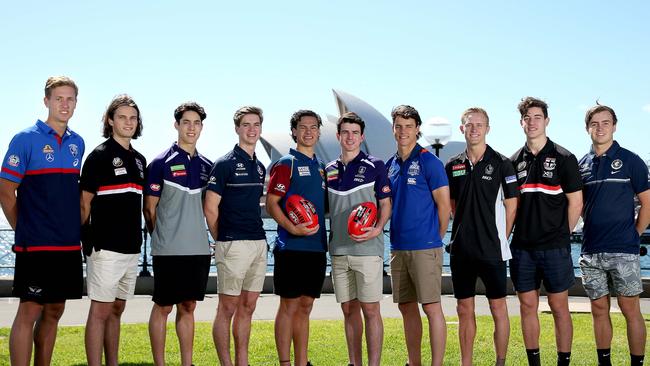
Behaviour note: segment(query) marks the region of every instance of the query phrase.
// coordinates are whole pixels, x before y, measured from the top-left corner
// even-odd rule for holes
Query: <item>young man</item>
[[[428,319],[430,340],[432,365],[441,365],[444,358],[446,339],[446,324],[440,301],[441,289],[442,255],[442,241],[447,229],[450,213],[450,202],[448,182],[442,162],[434,155],[417,143],[420,134],[421,118],[416,109],[407,105],[401,105],[394,108],[391,114],[395,139],[397,143],[397,153],[387,161],[388,174],[392,190],[393,207],[390,227],[391,249],[391,265],[393,300],[398,306],[403,318],[408,357],[408,365],[417,366],[421,365],[421,349],[422,325],[418,304],[422,304],[422,308]]]
[[[261,218],[260,199],[263,194],[265,175],[265,166],[257,160],[255,149],[261,133],[263,117],[262,109],[251,106],[245,106],[236,111],[233,118],[239,141],[232,151],[217,160],[210,175],[204,206],[205,215],[211,235],[216,241],[215,247],[219,300],[216,316],[213,326],[213,338],[221,365],[233,365],[230,355],[230,335],[233,316],[232,332],[235,346],[235,365],[248,365],[248,347],[250,336],[252,315],[264,283],[267,261],[267,250],[266,235]]]
[[[529,365],[540,365],[539,339],[540,327],[538,316],[539,291],[542,280],[546,290],[549,304],[554,318],[558,365],[569,365],[573,330],[568,304],[568,290],[575,282],[570,247],[570,234],[575,227],[582,209],[582,185],[575,156],[567,150],[551,141],[545,134],[549,121],[547,104],[539,99],[527,97],[517,106],[522,117],[520,122],[526,137],[526,144],[511,157],[516,172],[520,192],[519,203],[511,247],[513,257],[510,263],[511,277],[520,302],[521,324]]]
[[[580,262],[585,290],[590,298],[599,366],[611,365],[611,344],[613,331],[609,314],[611,298],[610,293],[616,295],[618,304],[626,320],[631,365],[643,365],[646,340],[646,327],[640,310],[639,295],[643,290],[640,273],[639,250],[640,236],[650,223],[650,186],[647,166],[639,156],[621,147],[613,138],[617,123],[617,117],[612,107],[597,105],[588,110],[585,117],[585,127],[592,140],[592,150],[579,161],[585,202],[582,252]],[[635,221],[635,196],[639,201],[641,206]]]
[[[196,144],[201,132],[206,114],[201,106],[191,101],[181,105],[174,111],[175,127],[178,132],[178,141],[152,161],[148,168],[147,186],[145,190],[145,205],[144,214],[148,229],[152,233],[151,252],[153,259],[154,281],[153,306],[149,322],[149,332],[155,365],[165,365],[165,346],[167,317],[176,304],[176,331],[179,341],[182,366],[191,366],[194,334],[194,311],[197,301],[202,301],[205,295],[211,257],[203,210],[202,196],[208,181],[208,175],[213,163],[196,151]]]
[[[280,303],[275,320],[275,339],[280,365],[285,366],[291,364],[290,358],[291,342],[294,346],[294,365],[299,366],[310,365],[308,358],[309,318],[314,300],[320,296],[325,275],[327,246],[324,219],[326,187],[323,164],[317,159],[314,150],[320,136],[321,117],[311,110],[299,110],[293,114],[290,121],[292,136],[297,145],[295,149],[290,149],[289,154],[282,157],[272,166],[266,201],[266,209],[278,224],[278,234],[274,248],[274,293],[280,296]],[[308,228],[312,223],[293,224],[285,213],[285,204],[287,199],[294,194],[300,195],[314,205],[318,216],[318,225]]]
[[[451,266],[454,294],[457,300],[457,311],[459,318],[459,339],[462,365],[473,365],[473,345],[476,333],[475,304],[474,300],[477,277],[481,279],[485,288],[495,326],[494,338],[496,358],[495,365],[501,366],[505,364],[510,328],[506,302],[507,284],[506,261],[512,258],[508,241],[515,219],[518,191],[516,176],[511,161],[491,148],[486,142],[486,136],[490,130],[488,113],[484,109],[475,107],[465,110],[461,117],[460,131],[464,134],[466,142],[466,151],[451,158],[445,167],[449,181],[453,219],[451,254]]]
[[[146,159],[131,146],[131,140],[141,136],[142,123],[139,107],[129,95],[119,95],[112,100],[103,117],[103,137],[108,139],[92,151],[84,163],[81,178],[81,223],[87,225],[87,232],[84,236],[84,251],[87,255],[87,289],[91,304],[85,331],[85,345],[88,364],[102,366],[102,351],[104,351],[106,365],[117,366],[121,315],[125,308],[126,300],[133,296],[137,277],[138,262],[142,240],[142,190],[145,183],[144,169],[146,165]]]
[[[381,353],[383,338],[383,324],[380,312],[380,305],[383,289],[383,263],[384,241],[383,228],[389,219],[391,213],[390,188],[384,162],[361,151],[360,146],[364,139],[365,122],[353,112],[348,112],[339,118],[337,125],[337,137],[341,146],[340,158],[329,163],[326,167],[330,221],[330,253],[332,265],[332,277],[336,298],[341,305],[344,316],[345,331],[350,365],[362,365],[362,342],[363,328],[362,313],[365,320],[366,341],[368,352],[368,365],[377,366],[381,364]],[[362,202],[374,202],[378,208],[377,222],[374,227],[364,228],[364,234],[357,236],[348,234],[347,224],[350,213]]]
[[[15,234],[13,250],[16,256],[13,290],[13,296],[21,298],[12,327],[9,342],[11,365],[30,365],[33,344],[35,349],[34,365],[50,365],[57,332],[58,322],[64,311],[66,299],[81,299],[83,284],[82,261],[80,247],[79,170],[84,151],[84,140],[68,128],[68,123],[75,111],[78,89],[73,80],[65,76],[49,77],[45,85],[44,103],[48,110],[48,116],[45,122],[38,120],[35,125],[20,132],[11,141],[0,171],[0,203],[7,219]]]

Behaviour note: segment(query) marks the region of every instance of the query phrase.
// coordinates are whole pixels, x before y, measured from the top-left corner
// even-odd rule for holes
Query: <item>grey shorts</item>
[[[582,277],[583,285],[587,294],[590,299],[594,300],[610,294],[624,296],[636,296],[642,293],[643,289],[641,280],[639,255],[623,253],[599,253],[595,254],[583,254],[580,258],[580,267],[582,271]]]

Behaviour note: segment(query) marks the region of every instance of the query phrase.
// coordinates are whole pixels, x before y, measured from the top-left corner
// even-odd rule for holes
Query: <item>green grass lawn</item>
[[[341,320],[334,321],[311,321],[310,359],[315,366],[337,365],[347,365],[347,353]],[[135,325],[123,325],[122,331],[120,355],[121,365],[152,365],[146,324]],[[84,352],[83,327],[61,327],[59,331],[52,365],[85,365],[86,361]],[[591,314],[573,314],[574,333],[572,365],[593,365],[597,364],[591,322]],[[273,333],[273,322],[269,321],[254,321],[250,350],[250,365],[277,365]],[[404,365],[406,356],[401,319],[384,319],[385,335],[382,358],[382,365]],[[478,331],[475,347],[475,365],[491,365],[495,359],[492,341],[493,327],[491,317],[478,317]],[[217,365],[216,354],[211,335],[211,323],[199,322],[196,328],[194,359],[195,365]],[[617,365],[629,364],[624,318],[619,314],[613,314],[613,322],[615,331],[612,349],[612,364]],[[542,365],[555,365],[555,346],[552,317],[547,314],[541,314],[542,336],[541,340]],[[511,336],[507,360],[509,365],[527,365],[518,317],[511,317]],[[459,351],[456,318],[448,317],[448,337],[445,361],[445,365],[459,365]],[[179,364],[178,346],[172,324],[168,329],[167,359],[170,366]],[[8,328],[0,328],[0,365],[8,365]],[[430,362],[428,340],[425,334],[423,341],[423,364]]]

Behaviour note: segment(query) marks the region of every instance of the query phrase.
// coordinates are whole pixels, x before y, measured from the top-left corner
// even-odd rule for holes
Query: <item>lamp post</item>
[[[452,134],[450,123],[445,117],[433,117],[425,121],[421,129],[424,138],[430,146],[430,148],[434,151],[436,156],[439,157],[440,152],[449,141]]]

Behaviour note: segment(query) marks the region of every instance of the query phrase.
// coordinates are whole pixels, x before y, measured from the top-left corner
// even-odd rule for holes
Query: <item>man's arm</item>
[[[151,234],[155,228],[156,218],[156,209],[160,199],[160,197],[149,195],[145,195],[144,199],[143,212],[147,229]]]
[[[15,232],[16,227],[18,211],[17,206],[16,191],[19,186],[19,184],[3,178],[0,178],[0,204],[9,224]]]
[[[350,238],[356,242],[361,242],[383,235],[383,229],[387,222],[391,218],[392,205],[390,197],[387,197],[379,200],[379,218],[376,223],[375,227],[362,228],[362,230],[366,232],[360,236],[350,235]]]
[[[510,237],[515,220],[518,203],[518,197],[514,197],[503,200],[506,214],[506,238]]]
[[[455,216],[456,206],[456,200],[452,199],[450,199],[450,204],[451,216],[453,217]]]
[[[83,225],[88,222],[89,217],[90,215],[91,207],[91,203],[95,195],[96,194],[83,190],[82,191],[80,200],[81,214],[81,224]]]
[[[451,209],[451,201],[450,197],[449,186],[442,186],[432,191],[432,195],[437,207],[438,212],[439,226],[439,231],[441,240],[446,234],[450,217]]]
[[[221,199],[221,195],[211,190],[207,190],[204,202],[203,208],[208,228],[212,237],[215,241],[217,240],[218,230],[218,226],[219,206]]]
[[[298,225],[294,225],[283,212],[279,204],[281,197],[267,192],[266,201],[266,209],[269,214],[277,223],[279,225],[293,235],[298,236],[308,236],[317,233],[319,229],[319,225],[317,225],[311,229],[307,228],[308,223],[303,223]]]
[[[568,202],[568,214],[569,232],[573,232],[577,224],[578,220],[581,215],[583,207],[583,201],[582,190],[578,190],[578,191],[566,194]]]
[[[638,194],[638,198],[640,202],[641,206],[637,218],[636,225],[636,229],[640,236],[644,232],[650,223],[650,189],[647,190]]]

